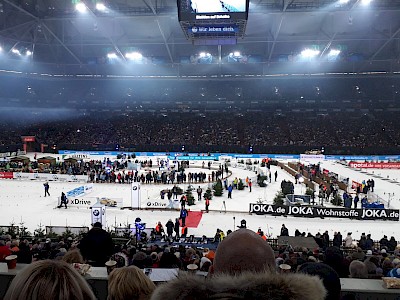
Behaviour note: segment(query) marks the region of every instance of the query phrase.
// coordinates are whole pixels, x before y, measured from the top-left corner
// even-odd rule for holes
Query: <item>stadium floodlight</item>
[[[27,55],[25,56],[31,56],[32,55],[32,51],[28,50],[27,50],[25,54]]]
[[[341,52],[340,50],[336,49],[331,49],[328,55],[331,56],[338,56]]]
[[[132,60],[139,60],[143,58],[143,55],[141,53],[137,52],[129,52],[131,53],[126,53],[125,57]]]
[[[210,53],[202,52],[200,54],[199,52],[199,57],[202,58],[211,57],[211,54]]]
[[[373,0],[362,0],[361,3],[361,4],[365,6],[369,5],[372,1]]]
[[[100,11],[106,11],[107,9],[107,8],[104,4],[99,2],[99,3],[96,4],[96,9]]]
[[[17,49],[14,48],[10,51],[13,53],[17,55],[21,55],[20,51]]]
[[[306,49],[301,52],[301,56],[305,58],[312,58],[320,54],[320,51],[318,50],[308,49]]]
[[[80,2],[76,4],[75,8],[78,12],[83,13],[85,13],[87,10],[87,8],[85,4],[81,2]]]
[[[114,59],[118,58],[117,54],[115,53],[108,53],[107,56],[109,59]]]

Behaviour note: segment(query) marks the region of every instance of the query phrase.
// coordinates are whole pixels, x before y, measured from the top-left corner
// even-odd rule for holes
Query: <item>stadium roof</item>
[[[35,70],[77,74],[100,75],[105,74],[143,76],[229,76],[246,75],[263,76],[292,73],[300,74],[337,73],[381,73],[397,74],[400,70],[400,0],[372,0],[369,5],[365,5],[365,0],[334,1],[328,0],[251,0],[245,36],[234,45],[211,45],[195,46],[185,36],[179,23],[176,0],[105,0],[106,11],[95,10],[96,0],[85,0],[88,10],[84,15],[75,10],[76,0],[0,0],[0,46],[2,50],[0,57],[0,68],[27,68]],[[137,52],[144,55],[140,62],[131,62],[125,55],[130,52]],[[210,60],[204,60],[204,53],[211,56]],[[310,58],[306,49],[313,51]]]

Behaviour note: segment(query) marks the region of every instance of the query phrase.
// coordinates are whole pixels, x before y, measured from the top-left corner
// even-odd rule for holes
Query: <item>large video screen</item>
[[[190,0],[190,9],[192,13],[229,13],[242,12],[246,12],[246,0]]]
[[[178,4],[179,20],[193,20],[216,19],[247,19],[249,0],[177,0]]]

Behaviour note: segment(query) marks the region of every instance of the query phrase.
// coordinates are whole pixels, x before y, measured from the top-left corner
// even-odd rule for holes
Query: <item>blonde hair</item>
[[[129,266],[127,267],[117,268],[110,273],[108,280],[108,300],[121,300],[130,299],[134,300],[139,299],[141,300],[150,299],[151,296],[156,287],[154,283],[145,275],[143,271],[135,266]]]
[[[63,255],[62,257],[62,261],[66,261],[65,262],[70,264],[75,263],[79,263],[83,264],[84,262],[84,260],[81,254],[79,249],[72,249],[74,250],[70,250]]]
[[[62,261],[48,260],[43,260],[32,263],[19,272],[12,281],[3,300],[40,300],[44,299],[49,300],[95,300],[96,298],[88,284],[83,277],[68,264]]]

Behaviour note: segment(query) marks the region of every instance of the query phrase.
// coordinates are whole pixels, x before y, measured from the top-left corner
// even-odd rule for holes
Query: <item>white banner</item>
[[[13,177],[14,179],[25,180],[30,180],[49,181],[70,182],[87,182],[87,175],[75,175],[61,174],[39,173],[32,173],[14,172]]]
[[[178,200],[158,199],[160,200],[149,200],[145,202],[145,208],[158,208],[175,209],[179,209],[180,207],[180,201]]]
[[[79,186],[80,187],[74,188],[74,189],[67,192],[66,195],[68,197],[80,197],[85,195],[93,191],[93,183],[91,183],[91,184]]]
[[[316,155],[310,154],[300,154],[300,160],[306,160],[323,161],[325,159],[325,155],[320,154],[322,155],[314,154]]]
[[[136,182],[132,182],[131,187],[131,207],[135,209],[140,209],[141,198],[140,183]]]
[[[97,198],[93,197],[68,197],[67,195],[67,207],[70,208],[83,208],[88,209],[90,208],[97,203]],[[58,197],[58,205],[56,206],[60,206],[61,202],[61,197]]]

